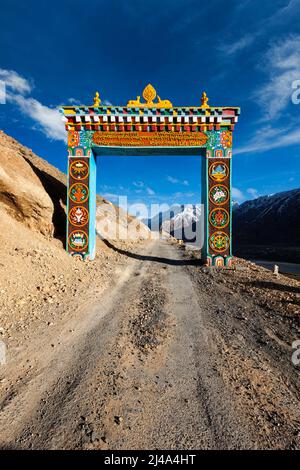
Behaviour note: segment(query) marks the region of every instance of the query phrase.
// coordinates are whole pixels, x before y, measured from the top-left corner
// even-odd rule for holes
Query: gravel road
[[[291,343],[299,325],[293,331],[287,322],[278,326],[266,307],[258,303],[256,297],[239,287],[233,271],[223,272],[199,267],[195,259],[173,244],[162,241],[146,244],[125,255],[127,260],[114,284],[98,297],[91,291],[91,304],[80,306],[54,335],[48,331],[35,336],[25,349],[15,352],[5,371],[6,389],[1,398],[0,412],[1,448],[42,449],[211,449],[300,448],[299,372],[291,362]]]

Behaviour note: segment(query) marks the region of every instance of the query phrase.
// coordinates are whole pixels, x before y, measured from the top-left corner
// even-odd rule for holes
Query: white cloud
[[[61,117],[58,110],[44,105],[37,100],[27,95],[32,92],[32,87],[29,81],[13,70],[0,69],[0,80],[5,81],[6,91],[6,100],[11,103],[17,106],[23,114],[27,116],[36,124],[38,129],[44,133],[49,139],[60,140],[64,142],[66,141],[66,132]]]
[[[244,199],[244,195],[242,191],[239,189],[235,187],[232,187],[232,197],[237,200],[240,201]]]
[[[66,141],[66,132],[59,113],[57,109],[51,108],[46,106],[42,104],[38,101],[33,98],[29,97],[28,98],[18,94],[9,94],[7,97],[8,100],[16,104],[24,114],[31,118],[38,126],[39,130],[40,130],[50,139]]]
[[[140,181],[133,181],[133,185],[138,188],[143,188],[145,186],[144,182]]]
[[[235,149],[233,153],[237,154],[259,152],[263,152],[268,151],[272,149],[291,146],[292,145],[299,145],[300,139],[300,130],[299,126],[295,126],[291,128],[273,128],[270,126],[265,126],[255,133],[254,135],[247,144],[242,146]]]
[[[16,72],[12,70],[0,69],[0,80],[2,80],[5,82],[6,88],[18,93],[23,94],[29,93],[32,91],[32,87],[28,80],[21,76]]]
[[[194,196],[194,193],[192,192],[179,192],[181,191],[174,193],[173,196],[175,198],[192,197]]]
[[[167,179],[167,181],[173,184],[180,184],[186,186],[190,185],[188,184],[190,183],[186,180],[181,180],[175,177],[168,175],[166,179]]]
[[[134,190],[135,193],[139,194],[145,191],[146,191],[147,194],[151,196],[155,194],[155,191],[150,187],[146,186],[144,182],[142,181],[133,181],[133,187],[134,185],[137,189]]]
[[[246,48],[251,45],[254,41],[257,35],[253,34],[246,34],[246,35],[231,43],[225,44],[221,44],[219,48],[220,51],[228,55],[232,55]]]
[[[154,190],[149,187],[147,187],[146,190],[148,195],[155,195],[155,194]]]
[[[71,105],[79,105],[82,103],[77,99],[72,97],[67,100]]]
[[[253,188],[248,188],[247,191],[247,193],[251,195],[253,199],[254,198],[257,198],[259,196],[258,191],[257,189]]]
[[[269,76],[268,82],[263,85],[254,95],[263,110],[265,120],[276,117],[279,118],[283,110],[291,103],[292,90],[292,84],[294,80],[300,79],[300,35],[295,35],[287,38],[280,42],[274,43],[265,56],[264,66]]]
[[[170,183],[174,184],[178,183],[178,179],[171,176],[167,176],[167,179]]]

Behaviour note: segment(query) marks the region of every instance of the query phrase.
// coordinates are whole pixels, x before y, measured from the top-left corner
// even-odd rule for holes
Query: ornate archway
[[[138,95],[137,100],[130,100],[126,106],[102,106],[98,91],[95,96],[93,106],[65,106],[61,107],[68,135],[68,162],[67,251],[73,255],[79,255],[86,259],[94,259],[96,238],[96,155],[163,155],[204,154],[202,158],[202,203],[205,209],[204,226],[204,244],[202,250],[202,258],[207,265],[230,266],[232,259],[232,244],[231,221],[232,217],[231,198],[232,144],[232,134],[240,112],[239,107],[215,107],[209,105],[206,93],[202,94],[201,105],[197,107],[173,106],[171,102],[157,96],[154,88],[149,83],[143,92],[143,103]]]

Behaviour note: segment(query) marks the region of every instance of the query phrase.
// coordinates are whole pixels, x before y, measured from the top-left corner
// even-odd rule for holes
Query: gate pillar
[[[202,203],[204,207],[204,214],[203,218],[204,226],[204,241],[202,251],[202,258],[207,266],[231,266],[232,260],[232,214],[231,191],[231,168],[232,146],[232,132],[228,130],[224,131],[215,131],[207,132],[208,136],[208,144],[206,148],[206,154],[202,162]]]
[[[81,142],[87,135],[80,135],[80,132],[72,131],[68,133],[68,171],[67,176],[68,180],[67,189],[67,217],[66,246],[67,252],[73,255],[80,257],[85,260],[89,259],[92,260],[95,258],[96,238],[96,162],[95,157],[90,146],[84,146],[85,142]]]

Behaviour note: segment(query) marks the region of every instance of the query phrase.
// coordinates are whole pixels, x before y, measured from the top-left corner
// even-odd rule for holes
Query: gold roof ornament
[[[146,102],[141,104],[140,97],[141,96],[137,96],[137,99],[128,101],[127,106],[130,107],[139,107],[143,108],[147,107],[166,108],[170,108],[172,107],[172,103],[168,100],[161,100],[161,98],[157,95],[156,91],[152,85],[148,84],[143,91],[143,98],[144,98]],[[154,102],[154,101],[157,96],[157,102]]]
[[[205,90],[202,94],[201,103],[202,103],[201,108],[206,109],[211,107],[208,104],[209,99],[208,98],[206,93]]]
[[[100,96],[98,91],[96,91],[95,96],[93,100],[94,102],[93,106],[95,107],[99,107],[101,102]]]

